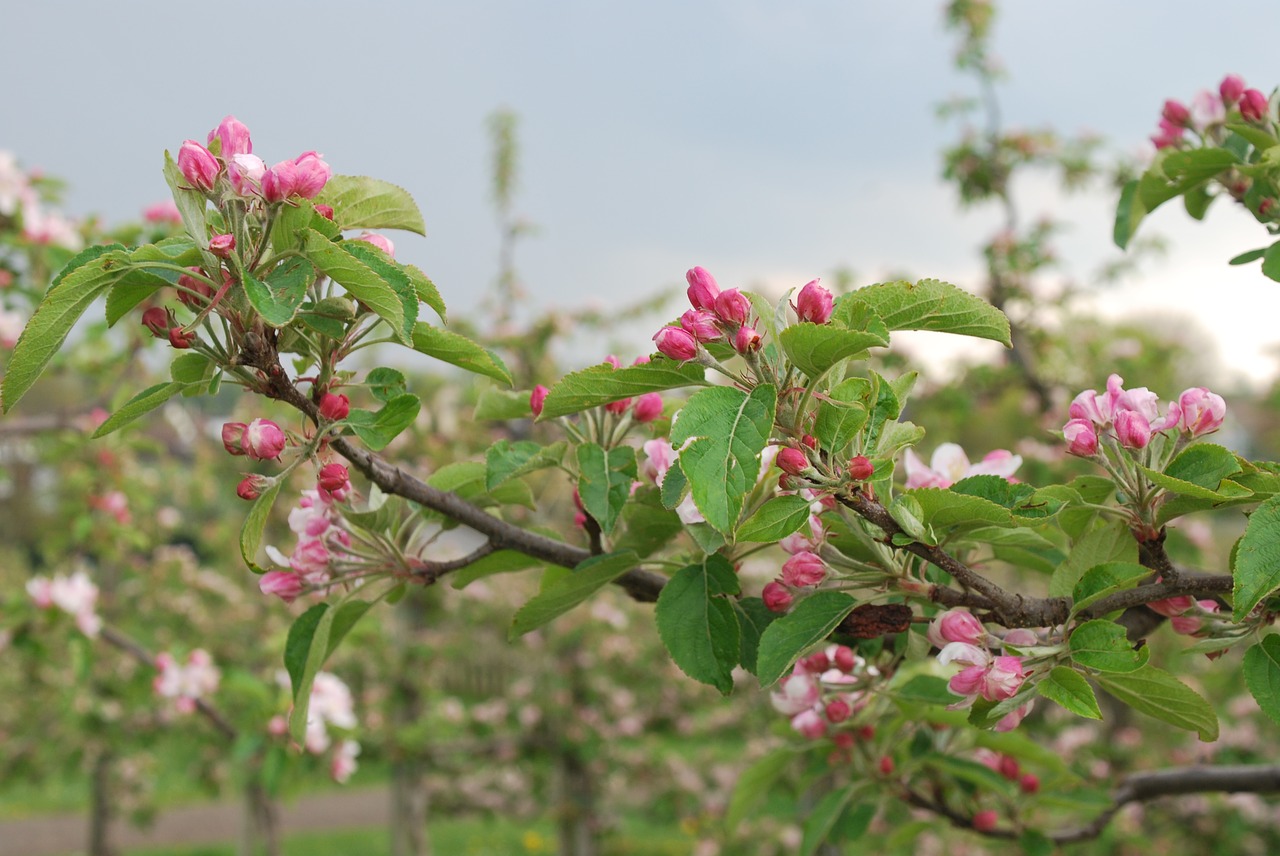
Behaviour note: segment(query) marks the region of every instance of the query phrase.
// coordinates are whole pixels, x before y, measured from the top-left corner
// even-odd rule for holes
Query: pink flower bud
[[[621,415],[631,406],[632,398],[626,398],[603,405],[606,412],[616,415]]]
[[[820,675],[829,670],[831,666],[830,660],[825,651],[818,651],[806,657],[802,658],[798,661],[798,666],[808,673]]]
[[[314,151],[308,151],[294,160],[294,164],[296,169],[295,178],[296,183],[295,192],[305,199],[313,199],[321,191],[332,175],[332,170],[319,154]]]
[[[853,480],[861,482],[871,478],[874,472],[874,468],[870,460],[861,454],[853,458],[849,461],[848,470],[850,476]]]
[[[329,421],[339,421],[346,418],[350,412],[350,401],[346,395],[327,392],[321,397],[318,407],[319,415]]]
[[[209,243],[209,248],[212,254],[220,258],[229,258],[235,249],[236,245],[234,235],[230,234],[219,234],[211,237]]]
[[[1001,755],[998,759],[995,770],[1005,778],[1010,781],[1017,781],[1020,774],[1020,767],[1018,761],[1010,755]]]
[[[1242,78],[1239,75],[1229,74],[1220,82],[1219,92],[1224,106],[1229,108],[1237,103],[1243,95],[1246,87]]]
[[[755,329],[749,326],[742,326],[737,331],[734,338],[734,347],[737,352],[741,354],[753,353],[760,350],[762,346],[762,339]]]
[[[1184,128],[1170,123],[1161,118],[1159,125],[1160,132],[1149,137],[1155,148],[1160,149],[1175,147],[1182,141],[1184,134]]]
[[[714,341],[720,338],[722,334],[716,322],[716,317],[714,313],[706,310],[692,309],[685,312],[680,319],[680,325],[691,334],[698,342],[707,342]]]
[[[854,670],[856,663],[856,656],[850,647],[843,645],[837,645],[831,657],[833,667],[847,674]]]
[[[191,186],[202,191],[210,191],[213,187],[221,168],[216,158],[203,146],[194,140],[186,140],[179,150],[177,162],[179,169]]]
[[[238,485],[236,491],[238,497],[247,501],[251,501],[257,499],[267,484],[267,479],[260,475],[252,474],[246,476]]]
[[[227,171],[229,180],[235,192],[242,196],[257,195],[260,191],[261,185],[266,169],[265,165],[261,159],[255,155],[241,153],[227,160]]]
[[[245,454],[255,460],[277,459],[284,449],[286,444],[286,435],[276,423],[267,419],[259,418],[251,421],[243,430],[242,445]]]
[[[996,811],[988,809],[976,812],[973,817],[972,822],[973,827],[976,831],[983,832],[989,832],[997,828],[998,822],[998,816]]]
[[[1188,108],[1180,102],[1175,100],[1170,99],[1165,101],[1161,114],[1163,119],[1172,125],[1176,126],[1185,127],[1190,124],[1190,112]]]
[[[654,335],[653,339],[659,352],[675,361],[684,362],[692,359],[697,355],[698,345],[692,334],[682,328],[673,326],[665,326]]]
[[[663,410],[663,403],[661,395],[655,392],[642,395],[636,399],[633,410],[633,415],[636,421],[643,424],[647,424],[661,417]]]
[[[987,666],[974,665],[965,668],[951,678],[948,684],[949,690],[957,695],[968,696],[977,694],[987,672]]]
[[[764,586],[762,593],[762,598],[766,607],[772,612],[779,613],[787,611],[793,603],[793,596],[785,586],[777,581],[772,581]]]
[[[728,289],[719,293],[714,302],[714,313],[724,323],[734,325],[745,325],[751,313],[751,304],[747,297],[737,289]]]
[[[848,719],[852,713],[852,708],[848,701],[842,698],[836,698],[829,702],[825,707],[825,714],[828,721],[834,724],[838,724]]]
[[[541,415],[545,400],[549,393],[549,389],[542,385],[536,385],[530,396],[530,408],[535,418]]]
[[[1121,410],[1115,416],[1114,425],[1117,438],[1124,447],[1132,449],[1141,449],[1146,447],[1150,440],[1152,432],[1150,423],[1141,413],[1131,410]]]
[[[244,434],[247,427],[245,423],[229,422],[223,425],[221,431],[221,437],[224,447],[228,453],[234,456],[244,455],[243,440]]]
[[[1034,647],[1040,644],[1040,640],[1035,631],[1025,628],[1015,628],[1007,632],[1001,641],[1004,646],[1012,646],[1022,648]]]
[[[1150,602],[1146,606],[1161,615],[1171,618],[1182,614],[1192,607],[1194,600],[1191,596],[1178,596]]]
[[[829,320],[833,310],[833,298],[830,292],[819,284],[819,280],[815,279],[808,283],[801,289],[792,305],[799,319],[803,322],[808,322],[818,324],[826,324]]]
[[[152,307],[143,312],[141,324],[150,330],[155,338],[167,339],[171,323],[168,312],[160,307]]]
[[[168,334],[168,340],[173,348],[182,350],[189,349],[197,337],[195,333],[190,331],[186,331],[180,326],[174,326],[169,329]]]
[[[1067,443],[1067,452],[1072,455],[1089,458],[1096,454],[1098,446],[1098,437],[1092,422],[1079,418],[1069,420],[1063,429],[1064,438]]]
[[[789,558],[782,567],[781,580],[785,585],[795,588],[815,586],[822,582],[826,577],[827,569],[821,558],[813,553],[805,551],[797,553]]]
[[[216,128],[209,132],[206,142],[211,145],[216,138],[220,141],[220,154],[225,161],[229,161],[238,154],[248,154],[252,152],[252,145],[250,133],[247,127],[233,116],[227,115]]]
[[[827,723],[820,714],[813,710],[805,710],[795,715],[791,721],[792,728],[803,736],[810,739],[817,739],[823,737],[827,730]]]
[[[967,610],[958,608],[948,610],[938,615],[930,625],[926,635],[929,641],[937,647],[942,648],[948,643],[958,642],[979,645],[986,639],[987,633],[982,623]]]
[[[1012,656],[1000,656],[995,658],[983,679],[979,690],[982,696],[989,701],[1002,701],[1012,697],[1026,678],[1020,658]]]
[[[799,476],[810,468],[807,455],[799,449],[789,447],[780,450],[775,460],[776,465],[787,474]]]
[[[621,360],[614,354],[610,354],[605,357],[604,362],[610,365],[614,370],[620,369],[622,366]]]
[[[1038,792],[1040,787],[1040,783],[1038,777],[1030,773],[1026,773],[1019,778],[1019,788],[1025,794],[1032,795]]]
[[[394,245],[392,241],[381,234],[365,231],[352,240],[362,241],[371,244],[384,252],[389,256],[394,258],[395,252]]]
[[[695,267],[686,272],[686,279],[688,284],[687,295],[692,306],[697,309],[714,311],[715,301],[720,292],[719,288],[714,278],[705,268]]]
[[[1257,122],[1262,120],[1268,114],[1268,104],[1266,96],[1260,91],[1256,89],[1248,89],[1243,92],[1239,105],[1242,118],[1248,121]]]
[[[345,490],[350,487],[349,470],[340,463],[332,462],[321,467],[318,475],[317,484],[322,490],[334,493]]]
[[[334,221],[335,212],[332,206],[321,204],[316,204],[314,207],[317,213],[319,213],[325,220]]]
[[[652,361],[650,356],[642,354],[636,357],[633,361],[632,365],[634,366],[647,365]]]
[[[1179,398],[1179,405],[1181,409],[1181,429],[1194,437],[1210,433],[1219,429],[1224,421],[1226,407],[1224,399],[1203,387],[1196,387],[1184,391]]]
[[[269,571],[261,576],[259,582],[260,591],[264,594],[278,596],[286,603],[292,603],[302,592],[304,585],[302,578],[296,573],[281,571]]]

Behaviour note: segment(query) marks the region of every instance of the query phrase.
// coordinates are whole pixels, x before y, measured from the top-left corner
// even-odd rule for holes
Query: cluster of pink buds
[[[1206,90],[1197,94],[1190,106],[1173,99],[1164,101],[1158,126],[1158,132],[1150,138],[1157,149],[1175,147],[1183,142],[1188,129],[1201,133],[1211,125],[1222,122],[1231,108],[1238,108],[1242,119],[1247,122],[1261,122],[1268,114],[1268,100],[1265,94],[1256,89],[1247,88],[1242,78],[1231,73],[1222,80],[1216,94]]]
[[[831,728],[847,723],[866,706],[869,700],[864,684],[879,677],[880,672],[844,645],[832,645],[797,662],[790,676],[782,680],[771,693],[771,703],[776,711],[790,717],[793,730],[808,738],[817,739],[826,736]]]
[[[1113,374],[1108,378],[1105,393],[1087,389],[1076,397],[1069,408],[1070,419],[1062,429],[1069,454],[1089,458],[1096,456],[1101,441],[1111,438],[1125,448],[1136,450],[1146,448],[1155,433],[1178,432],[1186,439],[1192,439],[1218,430],[1224,421],[1226,407],[1223,398],[1203,387],[1195,387],[1184,391],[1176,402],[1170,402],[1164,416],[1159,415],[1159,396],[1144,387],[1125,391],[1121,376]]]
[[[762,598],[766,606],[773,612],[785,612],[792,606],[794,599],[794,592],[810,592],[826,579],[828,572],[827,566],[817,554],[806,550],[802,550],[793,554],[784,562],[779,577],[765,586],[762,593]]]
[[[276,460],[287,446],[287,436],[278,424],[269,419],[259,418],[247,423],[229,422],[222,425],[221,436],[225,450],[230,454],[236,456],[244,455],[254,460]]]
[[[674,360],[685,362],[695,358],[702,344],[719,341],[727,342],[740,354],[754,353],[762,347],[761,336],[752,324],[752,307],[749,299],[737,289],[720,289],[715,279],[704,267],[694,267],[687,272],[687,296],[692,308],[684,313],[677,324],[663,327],[653,338],[659,352]],[[831,294],[814,280],[802,288],[793,306],[802,321],[813,323],[826,323],[830,318],[833,302]]]
[[[176,658],[166,652],[157,655],[155,662],[158,673],[153,682],[153,689],[161,697],[173,699],[175,708],[179,713],[188,714],[196,709],[197,701],[215,693],[220,683],[220,672],[214,664],[211,656],[201,648],[190,652],[185,665],[179,664]]]
[[[965,610],[953,609],[941,614],[932,622],[928,631],[928,639],[941,649],[937,658],[942,665],[959,664],[962,668],[948,682],[951,693],[965,697],[952,708],[969,707],[978,696],[990,702],[1001,702],[1015,696],[1028,676],[1021,657],[1007,654],[995,655],[989,648],[993,638],[978,620]],[[1032,630],[1016,629],[1008,632],[1000,643],[1016,649],[1038,645],[1038,637]],[[1016,728],[1032,707],[1030,701],[1005,716],[996,726],[996,731],[1007,731]]]
[[[56,608],[74,617],[78,628],[87,636],[95,638],[101,629],[102,622],[95,609],[99,590],[84,571],[77,571],[69,576],[57,574],[50,578],[42,576],[34,576],[26,583],[26,589],[36,606],[42,609]]]
[[[954,443],[944,443],[938,446],[931,457],[929,466],[925,464],[911,448],[903,454],[906,477],[905,487],[909,489],[920,488],[946,488],[963,479],[979,475],[996,475],[1013,482],[1013,475],[1023,462],[1021,457],[1003,449],[992,451],[976,464],[972,463],[962,448]]]
[[[274,570],[263,574],[259,581],[260,590],[265,594],[276,595],[289,604],[309,587],[319,590],[332,581],[334,563],[347,555],[345,551],[351,544],[351,536],[335,503],[348,495],[351,489],[346,468],[338,464],[329,464],[321,469],[317,490],[304,490],[297,506],[290,511],[288,520],[290,528],[297,536],[297,543],[292,554],[287,558],[274,547],[267,547],[267,553],[276,564],[290,570]]]
[[[1023,772],[1017,759],[1009,755],[998,753],[986,748],[980,748],[975,751],[975,760],[992,770],[1011,782],[1017,783],[1021,791],[1026,794],[1033,794],[1039,791],[1040,782],[1037,776],[1028,772]]]
[[[180,148],[177,160],[178,168],[190,186],[207,194],[214,195],[221,178],[237,196],[261,198],[269,203],[278,203],[291,198],[315,199],[332,175],[331,169],[315,151],[309,151],[291,160],[281,161],[268,169],[260,157],[254,155],[249,129],[232,116],[227,116],[216,128],[209,132],[205,146],[194,140],[186,140]],[[216,154],[211,150],[216,141],[218,150]]]
[[[1193,636],[1202,637],[1209,635],[1214,623],[1214,617],[1220,612],[1220,603],[1211,599],[1196,600],[1190,596],[1178,596],[1148,603],[1148,608],[1170,619],[1170,624],[1176,633]]]

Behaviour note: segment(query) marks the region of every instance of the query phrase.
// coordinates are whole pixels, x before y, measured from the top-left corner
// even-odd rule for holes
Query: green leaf
[[[684,527],[677,515],[662,507],[658,493],[655,489],[643,489],[624,508],[622,516],[625,532],[613,542],[616,549],[630,549],[642,557],[646,557],[667,546],[682,532]]]
[[[607,450],[595,443],[585,443],[577,446],[577,461],[579,470],[578,485],[579,495],[586,513],[596,520],[604,534],[611,535],[630,494],[631,485],[636,481],[637,471],[634,448],[624,445]]]
[[[488,387],[481,392],[473,414],[475,420],[510,420],[531,418],[530,393],[526,391],[504,390]]]
[[[365,176],[333,175],[315,200],[316,204],[326,204],[334,208],[334,220],[343,230],[362,229],[398,229],[426,235],[424,220],[412,196],[404,189],[385,181]]]
[[[413,328],[406,317],[404,304],[395,288],[369,266],[359,259],[342,243],[333,242],[315,230],[308,228],[301,233],[303,254],[323,273],[341,286],[355,299],[363,303],[387,322],[396,337],[406,344],[412,343],[409,333]]]
[[[351,429],[367,447],[374,451],[380,451],[392,442],[400,433],[413,424],[420,410],[421,402],[415,395],[406,393],[395,397],[389,401],[376,413],[361,409],[352,409],[346,419]]]
[[[489,377],[511,387],[513,381],[509,371],[499,356],[460,334],[441,328],[433,327],[420,321],[414,328],[412,336],[412,347],[417,351],[473,373]]]
[[[243,283],[246,295],[250,303],[268,325],[277,328],[286,326],[293,320],[306,297],[308,289],[315,279],[314,265],[304,259],[294,256],[272,269],[263,280],[259,281],[247,270],[243,271]]]
[[[740,774],[726,808],[724,819],[725,830],[736,831],[747,816],[769,795],[777,781],[797,757],[797,753],[788,746],[774,750],[755,761]]]
[[[1179,728],[1196,731],[1201,741],[1212,742],[1217,739],[1219,731],[1217,716],[1206,700],[1172,675],[1155,667],[1148,665],[1136,671],[1123,674],[1099,674],[1096,679],[1102,688],[1117,699],[1139,711]]]
[[[339,236],[341,231],[336,224],[323,217],[315,208],[313,202],[301,201],[297,204],[285,204],[279,207],[276,217],[271,226],[270,241],[273,249],[278,253],[298,249],[301,244],[301,232],[308,228],[316,230],[332,241]]]
[[[676,572],[662,589],[656,605],[656,622],[661,639],[677,666],[691,678],[714,686],[725,696],[733,689],[732,670],[738,663],[740,651],[740,629],[734,608],[725,595],[739,594],[739,582],[731,564],[722,556],[713,553],[702,564],[687,566]]]
[[[778,614],[769,609],[759,597],[748,597],[734,601],[733,605],[737,613],[740,630],[740,664],[748,671],[755,674],[757,669],[759,644],[761,636],[770,624],[778,618]]]
[[[170,374],[173,381],[184,384],[201,384],[211,376],[213,364],[209,358],[203,354],[196,352],[187,352],[181,354],[174,359],[170,365]]]
[[[1231,258],[1228,262],[1229,265],[1236,266],[1246,264],[1257,260],[1263,257],[1269,248],[1260,248],[1243,253]]]
[[[708,386],[705,376],[705,368],[695,363],[678,363],[665,357],[653,357],[650,363],[616,369],[606,363],[569,374],[552,386],[545,402],[539,421],[572,414],[619,400],[652,392],[690,386]]]
[[[160,406],[175,394],[183,389],[185,384],[177,382],[155,384],[135,395],[96,429],[91,438],[95,439],[105,436],[134,421],[141,416]]]
[[[508,440],[504,439],[497,442],[486,451],[486,490],[491,491],[510,479],[541,469],[558,466],[562,460],[568,444],[564,440],[548,446],[532,441],[519,441],[512,443]]]
[[[941,677],[930,675],[916,675],[901,685],[892,688],[892,697],[909,709],[920,704],[946,706],[953,704],[957,701],[956,695],[948,690],[948,681]]]
[[[592,557],[579,564],[569,573],[534,597],[516,612],[508,638],[514,639],[548,623],[581,603],[637,565],[639,559],[633,552],[621,551]]]
[[[1224,479],[1242,472],[1242,468],[1234,453],[1220,446],[1208,443],[1198,443],[1184,450],[1162,472],[1143,467],[1143,471],[1154,484],[1178,495],[1215,502],[1229,500],[1249,495],[1249,491],[1230,482],[1224,483]]]
[[[1042,492],[1027,484],[1009,482],[1005,477],[994,475],[978,475],[959,480],[948,489],[955,493],[982,498],[1009,510],[1015,519],[1024,523],[1038,522],[1054,515],[1063,505],[1062,500],[1056,499],[1051,492]]]
[[[1121,192],[1116,213],[1113,231],[1113,240],[1119,248],[1126,249],[1141,222],[1148,212],[1139,192],[1140,180],[1132,179],[1125,184]]]
[[[681,468],[690,485],[694,503],[710,525],[719,532],[728,535],[736,524],[742,508],[743,496],[755,486],[760,468],[760,456],[772,431],[777,395],[773,386],[762,383],[748,394],[731,387],[716,387],[703,390],[691,397],[679,413],[671,429],[671,444],[682,449],[679,455]]]
[[[419,313],[419,300],[417,291],[405,269],[389,255],[379,248],[365,241],[345,241],[342,248],[367,266],[392,287],[401,304],[404,318],[403,336],[401,340],[407,342],[412,335]]]
[[[450,585],[455,589],[461,589],[478,579],[497,574],[530,569],[542,565],[541,561],[514,550],[501,550],[482,558],[449,575]]]
[[[909,496],[915,499],[921,512],[921,518],[925,527],[937,530],[946,530],[992,526],[1009,527],[1016,525],[1013,516],[1008,509],[989,500],[952,491],[948,489],[930,488],[920,488],[902,492],[901,496]]]
[[[783,349],[793,364],[811,378],[818,378],[843,361],[872,347],[887,347],[889,343],[889,332],[882,321],[874,317],[870,329],[862,330],[851,329],[835,324],[820,325],[809,323],[793,324],[780,333],[780,341]]]
[[[395,369],[384,367],[377,367],[370,371],[366,377],[365,383],[374,398],[385,403],[407,392],[407,383],[403,373]]]
[[[1095,566],[1114,561],[1137,564],[1137,544],[1122,523],[1112,523],[1089,532],[1074,541],[1065,561],[1055,569],[1047,590],[1051,597],[1069,596],[1086,571]]]
[[[903,532],[895,534],[894,541],[903,545],[915,541],[933,546],[937,546],[938,540],[935,534],[924,522],[924,509],[919,500],[910,493],[905,492],[895,497],[887,509],[891,517],[901,528]]]
[[[1093,603],[1112,594],[1135,587],[1142,579],[1152,574],[1151,570],[1139,564],[1124,562],[1108,562],[1090,568],[1080,578],[1074,587],[1072,594],[1073,602],[1072,609],[1073,613],[1079,613]]]
[[[887,282],[863,287],[839,299],[835,315],[837,319],[847,317],[855,304],[863,304],[881,318],[889,330],[928,330],[989,339],[1011,347],[1009,322],[1004,314],[983,300],[953,285],[926,278],[914,284],[904,281]]]
[[[1179,192],[1218,175],[1222,171],[1236,165],[1240,160],[1232,153],[1224,149],[1207,147],[1196,149],[1170,151],[1161,162],[1165,175],[1184,186]]]
[[[486,465],[480,462],[462,461],[441,467],[426,480],[429,484],[439,489],[455,492],[463,499],[482,506],[515,504],[535,509],[531,491],[525,482],[518,480],[507,481],[493,491],[487,491],[485,486],[486,474]]]
[[[872,384],[864,378],[848,378],[827,391],[826,398],[820,401],[814,431],[823,449],[838,455],[862,429],[868,420],[871,403]]]
[[[772,497],[750,517],[738,527],[736,537],[737,541],[766,542],[775,542],[795,532],[806,524],[811,513],[810,502],[797,494]]]
[[[73,257],[53,281],[16,343],[8,362],[2,384],[3,411],[8,412],[23,396],[43,371],[54,354],[59,350],[73,326],[90,304],[128,271],[128,255],[118,243],[104,247],[91,247]]]
[[[1280,724],[1280,636],[1272,634],[1265,636],[1245,653],[1243,666],[1245,682],[1261,710],[1273,721]]]
[[[283,479],[273,479],[254,501],[247,514],[240,533],[240,547],[242,556],[247,565],[256,573],[262,572],[255,562],[271,509],[283,483]]]
[[[854,598],[844,593],[832,591],[818,591],[799,602],[790,613],[772,622],[761,637],[757,673],[762,687],[769,687],[779,680],[810,647],[826,639],[858,603]]]
[[[284,659],[286,670],[290,678],[291,691],[296,699],[297,689],[302,682],[307,660],[316,628],[321,618],[330,608],[330,604],[322,602],[311,607],[295,619],[289,630],[284,651]]]
[[[799,852],[800,856],[813,856],[821,845],[825,842],[857,790],[863,787],[863,782],[855,782],[842,788],[828,792],[818,803],[804,823],[804,832]]]
[[[677,456],[672,462],[662,482],[660,489],[660,497],[662,505],[669,510],[675,510],[683,501],[688,487],[688,483]]]
[[[1144,646],[1135,650],[1132,643],[1127,638],[1125,628],[1111,620],[1096,619],[1081,624],[1072,632],[1068,642],[1070,653],[1073,661],[1084,667],[1104,672],[1115,673],[1133,672],[1143,667],[1149,658],[1149,649]]]
[[[1280,281],[1280,244],[1273,244],[1264,252],[1261,268],[1261,272],[1269,278],[1276,281]]]
[[[1238,541],[1232,565],[1233,581],[1233,617],[1236,622],[1242,621],[1262,599],[1280,586],[1280,495],[1266,500],[1250,515],[1244,534]]]
[[[1270,132],[1259,126],[1244,122],[1226,122],[1225,127],[1246,140],[1259,151],[1264,151],[1276,145],[1278,141]]]
[[[418,300],[426,304],[439,316],[442,321],[446,321],[446,306],[438,290],[434,284],[420,269],[413,265],[397,263],[402,271],[406,274],[416,294]]]

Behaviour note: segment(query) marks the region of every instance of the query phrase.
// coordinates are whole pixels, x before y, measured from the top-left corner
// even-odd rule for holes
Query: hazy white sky
[[[894,270],[980,285],[977,245],[993,229],[994,211],[960,212],[951,190],[939,181],[939,151],[957,132],[934,118],[935,104],[972,88],[951,69],[952,40],[942,31],[940,2],[777,2],[669,0],[627,5],[589,0],[340,3],[228,0],[215,4],[7,0],[0,71],[7,83],[0,147],[70,182],[69,211],[129,219],[164,194],[160,152],[204,135],[228,112],[245,121],[267,163],[317,148],[339,173],[376,175],[408,187],[425,212],[429,237],[396,235],[398,254],[429,272],[455,310],[470,309],[494,277],[497,235],[489,200],[488,145],[483,118],[499,106],[521,115],[522,175],[517,208],[541,229],[519,252],[519,267],[537,305],[610,302],[678,284],[686,267],[704,264],[725,284],[766,283],[781,290],[846,265],[867,281]],[[993,43],[1012,78],[1001,90],[1007,124],[1098,131],[1118,151],[1131,151],[1151,133],[1164,97],[1188,98],[1232,70],[1266,91],[1280,81],[1272,61],[1280,9],[1274,1],[1092,0],[1053,3],[1005,2]],[[1108,313],[1203,301],[1200,322],[1224,329],[1228,361],[1259,377],[1274,370],[1262,349],[1280,338],[1271,328],[1276,290],[1255,268],[1227,269],[1226,258],[1265,242],[1260,227],[1224,208],[1199,225],[1172,209],[1147,224],[1177,242],[1175,253],[1146,269],[1143,280],[1099,300]],[[1021,204],[1029,217],[1043,211],[1075,221],[1059,246],[1072,272],[1082,277],[1110,257],[1111,198],[1061,200],[1031,183]]]

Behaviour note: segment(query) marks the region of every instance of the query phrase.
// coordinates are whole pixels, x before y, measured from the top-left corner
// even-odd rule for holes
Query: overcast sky
[[[519,252],[518,265],[536,306],[610,303],[676,285],[692,264],[706,265],[724,285],[763,284],[780,291],[843,266],[865,281],[902,269],[976,289],[981,284],[977,247],[997,223],[994,211],[961,212],[951,189],[940,181],[940,148],[956,138],[956,127],[936,120],[934,105],[973,87],[950,68],[954,41],[942,30],[940,2],[591,2],[268,2],[4,2],[5,35],[0,71],[7,84],[0,148],[71,183],[66,209],[124,220],[165,195],[160,153],[205,134],[228,112],[245,122],[267,164],[316,148],[338,173],[375,175],[407,187],[425,212],[429,237],[395,234],[399,256],[429,272],[455,311],[472,309],[496,272],[497,231],[490,203],[486,116],[501,106],[519,113],[522,151],[517,211],[541,229]],[[1272,61],[1280,7],[1272,0],[1081,0],[1053,3],[1003,3],[993,47],[1011,76],[1000,92],[1008,125],[1097,131],[1117,153],[1135,150],[1153,130],[1163,98],[1189,96],[1233,71],[1268,92],[1280,79]],[[1199,225],[1172,207],[1144,225],[1176,242],[1175,253],[1145,268],[1144,278],[1100,300],[1103,312],[1130,313],[1211,296],[1199,320],[1224,332],[1234,313],[1247,319],[1222,338],[1228,359],[1255,376],[1272,373],[1276,288],[1253,267],[1230,269],[1226,258],[1266,242],[1260,227],[1224,206]],[[1022,189],[1024,212],[1068,217],[1074,226],[1058,246],[1080,278],[1117,254],[1109,242],[1114,201],[1104,193],[1065,202],[1034,180]]]

